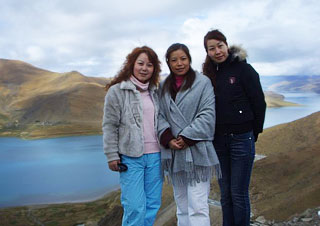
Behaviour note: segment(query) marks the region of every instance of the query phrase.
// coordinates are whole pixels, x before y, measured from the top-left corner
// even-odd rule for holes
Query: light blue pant
[[[161,164],[160,153],[153,153],[151,154],[145,154],[140,157],[130,157],[123,155],[121,157],[121,161],[128,166],[128,170],[120,173],[121,201],[124,211],[122,222],[122,226],[152,226],[155,220],[156,216],[161,204],[162,187]]]

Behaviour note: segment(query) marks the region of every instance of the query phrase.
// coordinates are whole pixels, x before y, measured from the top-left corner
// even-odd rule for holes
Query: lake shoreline
[[[113,187],[108,189],[101,195],[91,198],[81,198],[76,200],[62,201],[53,202],[45,203],[33,203],[20,205],[10,206],[6,206],[0,207],[1,210],[6,209],[18,208],[31,207],[40,208],[55,205],[76,204],[85,203],[94,202],[105,199],[106,198],[112,193],[116,191],[120,190],[120,185],[117,185]]]
[[[113,192],[120,190],[120,185],[116,185],[108,189],[101,195],[99,195],[93,198],[84,198],[86,199],[81,198],[76,200],[64,201],[52,202],[46,203],[42,203],[26,204],[14,206],[0,207],[0,209],[16,208],[23,207],[33,207],[40,208],[53,205],[60,204],[75,204],[84,203],[93,202],[105,199],[106,198]],[[266,157],[267,156],[263,155],[256,154],[255,157],[255,161],[260,160]]]
[[[47,125],[39,125],[39,123],[34,124],[26,125],[26,128],[21,127],[17,126],[18,127],[5,130],[2,127],[2,131],[0,128],[0,137],[13,137],[28,140],[46,139],[53,138],[69,137],[80,136],[89,136],[102,135],[101,123],[94,123],[90,125],[86,124],[73,124]],[[267,109],[276,109],[298,107],[304,107],[307,106],[303,103],[297,103],[293,101],[289,101],[287,96],[269,91],[265,91],[265,98],[267,105]]]
[[[18,138],[24,140],[31,140],[50,139],[68,137],[72,137],[91,136],[95,136],[102,135],[102,132],[95,132],[98,130],[94,130],[91,132],[83,133],[85,132],[69,132],[71,133],[66,132],[62,132],[58,134],[56,133],[49,134],[47,130],[46,132],[46,127],[42,128],[42,132],[41,136],[38,130],[33,133],[27,133],[24,131],[17,130],[11,131],[6,131],[0,132],[0,138]],[[302,107],[303,105],[293,103],[292,105],[274,106],[268,106],[269,109],[281,108],[288,107]],[[48,130],[50,130],[50,127],[48,127]]]
[[[94,132],[84,133],[80,132],[76,133],[64,133],[59,135],[55,134],[39,135],[35,135],[27,136],[21,132],[15,131],[13,132],[0,132],[0,138],[10,138],[10,137],[14,138],[18,138],[24,140],[29,140],[46,139],[57,138],[68,137],[87,136],[93,136],[102,135],[102,132]]]
[[[8,205],[0,208],[9,208],[21,206],[25,206],[25,203],[33,203],[28,205],[46,205],[66,203],[74,203],[89,202],[101,199],[112,191],[117,190],[114,186],[118,179],[116,174],[112,173],[108,169],[106,158],[103,154],[102,139],[102,132],[91,134],[76,133],[68,134],[64,133],[64,136],[44,137],[36,139],[29,139],[13,136],[0,137],[1,147],[2,151],[0,161],[3,170],[0,175],[3,179],[2,193],[3,195],[3,204]],[[303,103],[306,107],[300,107],[268,108],[266,113],[265,130],[277,125],[287,123],[307,116],[313,112],[319,111],[320,107],[320,96],[312,94],[291,94],[289,101],[299,103]],[[22,170],[13,164],[14,159],[18,164],[26,168]],[[78,175],[80,172],[84,173],[85,177],[77,179],[74,175]],[[109,183],[113,188],[103,191],[103,188],[107,188]],[[51,181],[62,181],[61,184],[57,183],[51,185]],[[99,191],[85,196],[88,192],[86,191]],[[58,199],[53,199],[55,194]],[[33,168],[25,167],[29,165]],[[67,197],[68,193],[72,195]],[[39,200],[41,204],[37,204]],[[10,202],[12,196],[12,202]]]

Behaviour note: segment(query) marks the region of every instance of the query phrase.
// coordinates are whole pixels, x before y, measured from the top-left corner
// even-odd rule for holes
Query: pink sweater
[[[147,83],[142,83],[132,75],[130,79],[135,85],[141,89],[140,91],[142,103],[143,113],[143,117],[144,145],[144,152],[145,154],[149,153],[153,153],[160,152],[160,150],[154,126],[154,105],[149,92],[148,90],[149,82]]]
[[[154,126],[154,105],[150,96],[149,91],[142,91],[141,93],[140,91],[142,101],[143,111],[144,140],[144,153],[153,153],[160,152],[160,150],[157,139]]]

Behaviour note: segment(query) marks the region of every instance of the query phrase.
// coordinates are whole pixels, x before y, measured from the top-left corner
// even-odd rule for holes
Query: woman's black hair
[[[170,67],[169,61],[172,53],[173,52],[178,50],[182,50],[187,56],[191,64],[192,61],[190,53],[188,48],[186,45],[179,43],[173,43],[167,50],[165,57],[166,57],[166,61],[170,71],[170,73],[167,77],[162,88],[162,96],[165,92],[169,92],[171,96],[174,92],[175,76]],[[185,83],[184,84],[181,88],[180,90],[182,91],[186,90],[191,87],[196,77],[195,73],[190,64],[190,68],[188,72],[184,75],[185,79]]]
[[[205,61],[202,66],[203,72],[203,74],[207,76],[211,81],[213,86],[216,87],[216,78],[215,69],[213,69],[217,66],[215,64],[207,54]],[[208,51],[207,44],[208,40],[214,39],[224,42],[228,47],[227,39],[225,35],[220,31],[218,29],[214,29],[207,32],[207,33],[204,37],[204,47],[207,53]]]

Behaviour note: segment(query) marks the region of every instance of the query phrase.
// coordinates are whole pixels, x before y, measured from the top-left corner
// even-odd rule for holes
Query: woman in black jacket
[[[246,52],[241,48],[234,46],[229,48],[227,42],[226,37],[218,30],[212,30],[207,33],[204,38],[204,44],[207,54],[206,59],[203,65],[203,73],[208,76],[211,80],[215,90],[216,102],[216,127],[214,141],[214,145],[220,161],[222,173],[222,177],[219,182],[221,193],[221,202],[223,214],[223,226],[246,226],[250,224],[250,210],[249,189],[250,179],[255,153],[255,142],[258,138],[258,134],[262,132],[265,115],[266,105],[258,74],[251,65],[246,62]]]

